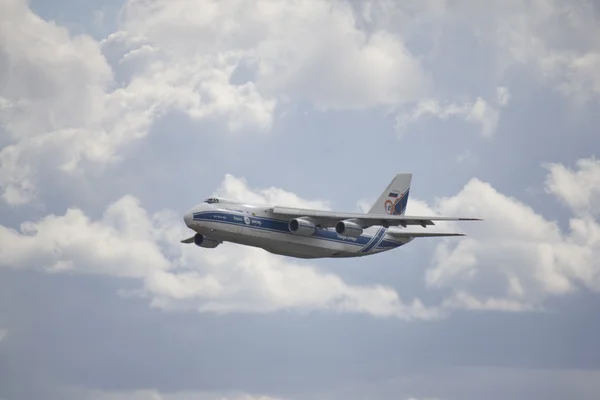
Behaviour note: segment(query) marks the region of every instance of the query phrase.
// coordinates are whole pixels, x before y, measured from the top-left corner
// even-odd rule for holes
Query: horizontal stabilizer
[[[180,243],[185,243],[187,244],[194,243],[194,236],[191,237],[180,241],[182,242]]]

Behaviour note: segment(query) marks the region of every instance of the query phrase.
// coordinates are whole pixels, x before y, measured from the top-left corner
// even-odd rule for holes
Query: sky
[[[600,349],[597,344],[600,315],[600,79],[600,6],[594,1],[517,0],[338,1],[80,0],[3,0],[0,4],[0,400],[159,400],[389,399],[412,400],[597,399],[600,395]],[[439,224],[431,230],[464,232],[467,237],[418,239],[394,251],[357,259],[298,260],[228,243],[211,250],[179,243],[190,235],[182,214],[209,196],[340,211],[366,211],[398,171],[414,173],[407,214],[481,217],[484,222]]]

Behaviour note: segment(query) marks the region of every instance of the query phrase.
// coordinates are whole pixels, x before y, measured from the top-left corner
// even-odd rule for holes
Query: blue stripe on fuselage
[[[386,239],[384,239],[377,245],[376,249],[386,250],[391,249],[404,245],[405,243],[398,242]]]
[[[288,221],[269,218],[230,213],[206,211],[193,214],[193,220],[202,220],[236,225],[245,226],[249,228],[265,230],[282,233],[293,234],[288,228]],[[314,235],[310,236],[325,240],[360,246],[365,246],[371,241],[372,236],[362,235],[355,238],[340,235],[333,230],[325,229],[317,229]],[[244,220],[245,218],[249,220],[248,225]]]
[[[249,227],[250,228],[281,233],[292,234],[289,230],[288,225],[288,221],[264,217],[251,216],[247,215],[227,212],[204,211],[193,214],[193,220],[201,220]],[[374,249],[391,249],[405,244],[385,238],[387,228],[381,227],[374,236],[366,235],[361,235],[356,238],[342,236],[333,230],[318,228],[314,235],[307,237],[313,237],[334,242],[362,246],[361,253],[369,252]],[[245,219],[249,220],[249,224],[245,223]]]
[[[361,252],[368,252],[374,248],[379,242],[385,233],[387,228],[381,227],[377,232],[373,238],[373,239],[365,248],[361,249],[360,253]]]
[[[361,252],[365,250],[365,248],[369,247],[374,242],[375,242],[377,234],[380,231],[376,232],[376,234],[372,236],[370,240],[365,246],[366,247],[362,247],[364,248],[360,250]]]

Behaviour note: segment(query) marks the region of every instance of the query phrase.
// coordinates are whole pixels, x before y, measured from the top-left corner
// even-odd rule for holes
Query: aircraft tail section
[[[399,173],[393,179],[368,212],[370,214],[404,215],[406,210],[412,178],[412,173]]]

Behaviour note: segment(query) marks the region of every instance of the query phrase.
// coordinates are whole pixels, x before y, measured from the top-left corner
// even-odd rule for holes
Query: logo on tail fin
[[[385,211],[386,213],[391,215],[392,213],[393,206],[393,202],[391,200],[387,200],[384,205]]]
[[[407,205],[408,195],[409,190],[400,195],[397,191],[390,192],[388,195],[389,199],[384,203],[384,208],[386,213],[390,215],[401,215],[404,211]]]

